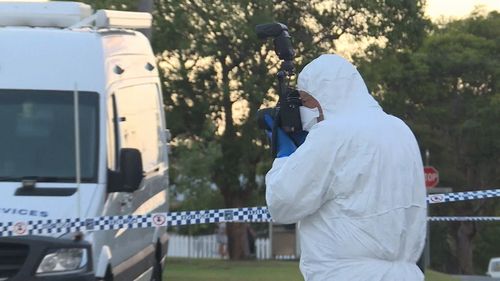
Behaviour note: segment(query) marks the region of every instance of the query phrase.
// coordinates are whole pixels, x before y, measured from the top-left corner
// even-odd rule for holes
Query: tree
[[[154,6],[154,1],[152,0],[138,0],[136,4],[137,10],[138,11],[140,12],[153,13],[155,9]],[[152,38],[152,28],[147,28],[149,29],[144,29],[140,30],[151,42]]]
[[[215,161],[211,161],[211,182],[215,183],[224,198],[225,207],[245,207],[253,193],[260,190],[255,176],[265,173],[271,161],[264,136],[257,128],[254,117],[259,108],[274,102],[275,94],[273,86],[278,66],[278,62],[270,46],[258,41],[253,29],[256,24],[274,21],[279,21],[287,24],[294,39],[298,66],[303,65],[321,53],[334,51],[337,38],[346,34],[353,35],[357,40],[366,37],[386,37],[394,46],[403,47],[417,42],[426,24],[422,14],[423,1],[363,1],[357,0],[325,1],[215,0],[189,0],[183,1],[164,0],[156,2],[154,47],[158,54],[160,65],[164,72],[164,89],[168,122],[175,138],[174,150],[187,145],[196,145],[202,151],[211,146],[217,146],[220,153]],[[244,258],[247,252],[245,248],[246,234],[242,226],[234,224],[228,226],[230,256],[234,259]],[[180,152],[173,161],[179,161],[184,155]],[[204,161],[202,154],[199,161]]]
[[[361,69],[372,91],[387,111],[403,118],[411,126],[419,141],[422,152],[426,147],[432,151],[433,164],[440,170],[441,183],[445,186],[452,186],[455,191],[490,188],[500,184],[500,128],[497,123],[500,118],[500,96],[498,79],[500,70],[500,45],[498,39],[500,35],[500,14],[492,12],[485,16],[477,11],[470,18],[451,22],[441,27],[436,27],[423,41],[421,46],[413,50],[408,49],[372,48],[369,56],[360,59]],[[452,270],[458,273],[470,274],[474,273],[474,264],[473,260],[474,242],[479,226],[471,222],[461,222],[450,227],[451,254],[456,261],[456,267]],[[455,204],[451,207],[438,209],[438,211],[452,213],[456,215],[491,215],[495,209],[495,201],[488,200]]]

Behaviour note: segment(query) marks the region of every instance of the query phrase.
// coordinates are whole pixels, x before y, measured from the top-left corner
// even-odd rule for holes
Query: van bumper
[[[65,280],[84,281],[95,281],[95,278],[92,266],[92,257],[91,246],[86,240],[76,241],[67,239],[38,236],[21,236],[17,237],[0,237],[0,280],[17,281],[61,281]],[[73,273],[62,273],[42,276],[36,275],[36,271],[42,260],[49,250],[65,249],[66,248],[81,248],[87,250],[87,266],[80,271]]]
[[[73,274],[71,275],[61,276],[56,277],[54,276],[38,277],[34,277],[31,279],[26,280],[28,281],[95,281],[96,279],[93,273],[86,273],[88,274],[77,275]],[[19,279],[11,279],[14,280],[21,280]],[[27,279],[22,279],[25,280]]]

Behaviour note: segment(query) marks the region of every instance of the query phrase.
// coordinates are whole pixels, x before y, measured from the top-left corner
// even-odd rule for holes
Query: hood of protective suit
[[[355,67],[349,62],[340,56],[331,54],[324,54],[311,62],[299,73],[297,87],[313,96],[320,104],[326,119],[330,116],[344,112],[352,112],[358,110],[363,110],[370,107],[380,107],[374,99],[369,93],[365,84],[361,76]]]
[[[353,281],[423,281],[423,274],[415,264],[422,251],[426,235],[426,195],[422,162],[418,144],[410,129],[399,119],[384,112],[368,92],[360,75],[353,65],[337,55],[323,55],[307,65],[299,75],[298,87],[315,97],[322,107],[326,119],[313,126],[304,143],[290,156],[275,159],[272,169],[266,174],[266,201],[273,220],[278,223],[298,223],[298,232],[300,240],[301,258],[300,267],[306,281],[344,280]]]

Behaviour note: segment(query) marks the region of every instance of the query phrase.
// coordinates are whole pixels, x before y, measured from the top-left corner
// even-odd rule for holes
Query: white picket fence
[[[216,235],[191,236],[187,236],[171,234],[170,236],[167,256],[170,257],[199,258],[220,258],[218,251],[219,246],[216,240]],[[256,252],[256,258],[260,260],[269,259],[271,258],[271,244],[269,238],[259,238],[255,240]]]
[[[271,259],[271,243],[269,238],[257,238],[255,242],[256,252],[256,257],[258,260],[262,260]]]

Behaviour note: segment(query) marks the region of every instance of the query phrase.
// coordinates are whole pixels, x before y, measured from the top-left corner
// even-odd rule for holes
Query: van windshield
[[[24,179],[33,179],[39,182],[76,182],[74,108],[74,93],[70,91],[20,90],[0,90],[0,181],[20,181]],[[79,105],[81,182],[97,182],[98,132],[98,94],[91,92],[79,92],[78,99]]]

